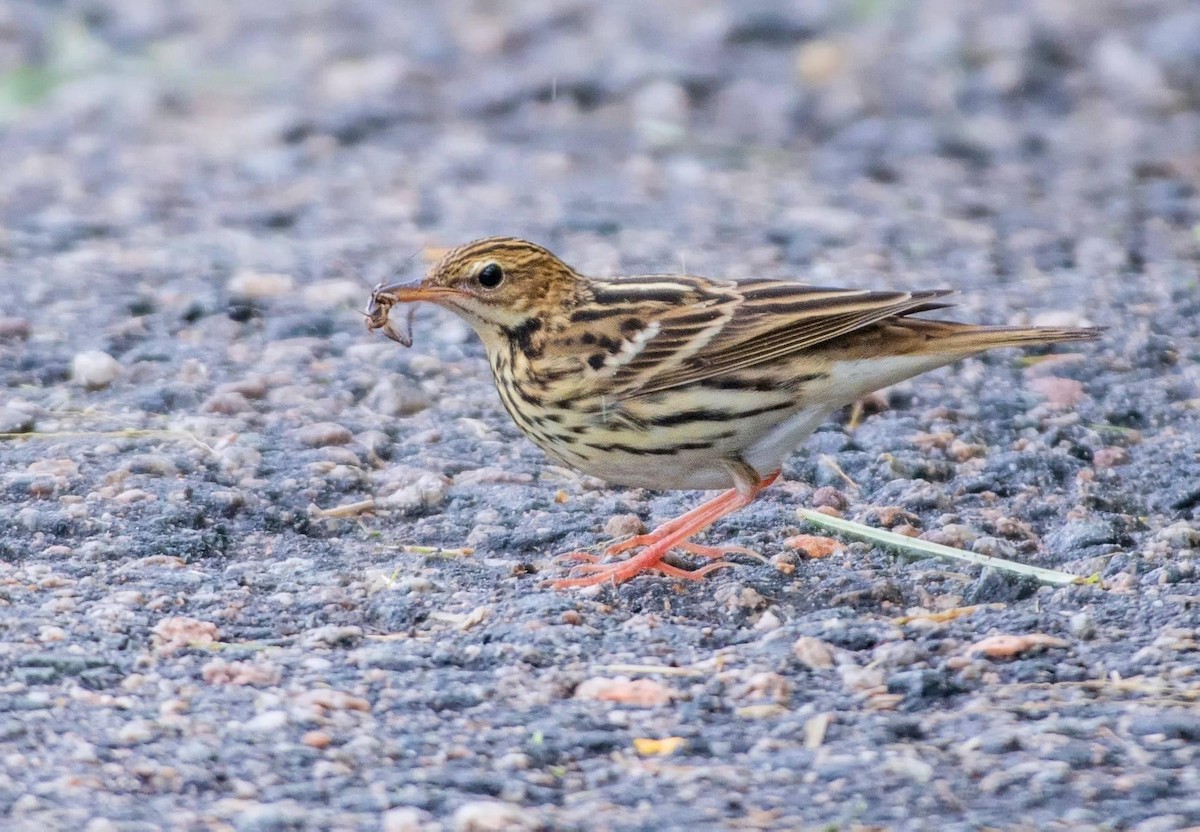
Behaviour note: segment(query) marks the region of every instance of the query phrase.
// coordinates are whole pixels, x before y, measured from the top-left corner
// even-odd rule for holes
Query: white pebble
[[[235,274],[228,283],[228,289],[231,294],[242,298],[260,299],[276,297],[286,294],[292,291],[294,287],[294,279],[289,275],[278,273],[267,273],[244,270]]]
[[[289,720],[286,712],[277,710],[269,710],[259,714],[242,725],[243,730],[248,733],[261,734],[273,733],[285,727]]]
[[[391,809],[384,813],[382,820],[382,832],[421,832],[428,827],[425,822],[428,818],[427,814],[418,809],[411,807],[400,807]]]
[[[419,476],[416,481],[376,500],[378,506],[407,514],[430,510],[442,504],[447,495],[447,484],[444,478],[432,473],[427,473]]]
[[[134,745],[148,742],[156,736],[156,732],[152,724],[148,720],[136,719],[119,728],[116,738],[121,745]]]
[[[413,383],[405,381],[398,382],[386,377],[379,381],[368,395],[364,403],[368,408],[382,415],[394,417],[411,415],[429,407],[431,403],[429,396]]]
[[[315,309],[325,309],[347,305],[356,306],[364,306],[370,290],[360,282],[344,279],[329,279],[315,282],[304,287],[301,295],[306,306]]]
[[[72,364],[72,378],[78,383],[89,389],[100,389],[107,386],[117,379],[121,371],[121,365],[110,355],[102,351],[94,350],[79,353],[75,355]]]
[[[453,829],[463,832],[504,832],[508,830],[526,830],[536,828],[538,824],[536,818],[529,812],[517,806],[497,801],[474,801],[463,805],[454,813],[451,824]]]
[[[677,84],[662,80],[649,83],[636,92],[632,101],[635,129],[642,142],[651,147],[665,147],[679,143],[686,135],[689,116],[689,101],[686,91]]]

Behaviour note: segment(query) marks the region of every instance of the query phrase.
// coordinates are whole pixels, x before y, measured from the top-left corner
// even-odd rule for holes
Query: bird
[[[723,557],[746,548],[702,546],[692,539],[725,516],[746,506],[779,477],[784,461],[819,426],[841,408],[871,392],[985,350],[1095,339],[1100,327],[987,326],[914,317],[949,306],[949,290],[901,291],[822,287],[763,277],[715,279],[683,274],[586,277],[541,245],[512,237],[488,237],[448,250],[419,281],[375,286],[365,311],[367,326],[408,347],[412,343],[410,306],[406,332],[398,329],[388,316],[395,305],[429,301],[460,316],[482,340],[502,405],[520,430],[551,459],[614,485],[655,490],[725,490],[721,494],[650,531],[610,545],[599,555],[576,551],[559,557],[572,565],[566,577],[550,582],[558,589],[620,583],[649,570],[690,581],[731,564]],[[663,561],[673,549],[711,560],[692,570]]]

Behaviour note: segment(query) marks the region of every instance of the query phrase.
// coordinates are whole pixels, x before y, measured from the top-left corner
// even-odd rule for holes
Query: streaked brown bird
[[[388,319],[392,305],[428,300],[461,316],[483,341],[503,405],[521,430],[551,458],[613,484],[651,489],[730,489],[646,534],[608,546],[605,557],[641,548],[634,556],[612,563],[582,552],[563,556],[579,562],[557,588],[622,582],[650,568],[677,578],[696,579],[728,563],[714,559],[741,548],[699,546],[690,540],[722,517],[747,505],[778,477],[784,459],[830,414],[870,392],[987,349],[1093,339],[1096,328],[996,327],[915,318],[911,315],[947,307],[945,289],[913,292],[826,288],[770,279],[724,280],[672,274],[589,279],[544,248],[518,238],[481,239],[448,252],[420,282],[377,287],[367,308],[368,325],[409,346],[412,334],[399,332]],[[690,572],[662,561],[673,548],[716,560]]]

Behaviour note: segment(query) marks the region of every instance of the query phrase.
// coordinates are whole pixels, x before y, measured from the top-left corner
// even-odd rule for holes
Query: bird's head
[[[547,250],[535,244],[515,238],[496,237],[479,240],[452,250],[431,267],[425,277],[417,282],[378,287],[373,293],[367,311],[369,329],[381,328],[394,340],[406,343],[387,321],[390,307],[396,304],[428,301],[453,311],[469,323],[487,344],[498,339],[501,334],[527,325],[533,318],[542,321],[572,309],[585,291],[586,280]]]

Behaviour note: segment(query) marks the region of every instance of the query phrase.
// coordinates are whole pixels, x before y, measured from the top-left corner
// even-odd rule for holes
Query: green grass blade
[[[1060,571],[1023,564],[1001,558],[979,554],[924,540],[903,536],[896,533],[833,517],[807,509],[797,509],[797,514],[804,520],[812,524],[876,542],[916,557],[933,556],[956,560],[982,566],[987,566],[1017,574],[1030,576],[1043,583],[1059,586],[1086,582],[1085,578]]]

